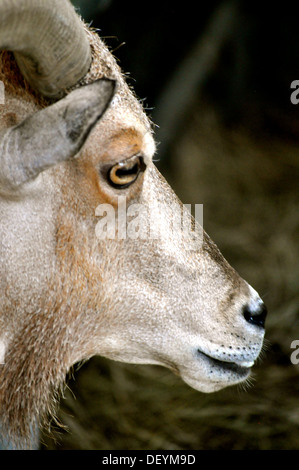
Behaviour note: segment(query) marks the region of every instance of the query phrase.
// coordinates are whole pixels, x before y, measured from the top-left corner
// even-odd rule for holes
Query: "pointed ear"
[[[25,119],[22,123],[5,131],[0,138],[0,186],[5,186],[10,189],[16,189],[36,177],[39,173],[56,164],[74,157],[81,149],[92,129],[106,110],[114,94],[115,86],[115,80],[101,79],[89,85],[84,86],[71,92],[67,97]]]

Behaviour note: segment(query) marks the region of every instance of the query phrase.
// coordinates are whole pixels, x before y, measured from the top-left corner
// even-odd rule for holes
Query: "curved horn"
[[[42,95],[53,98],[58,98],[62,96],[65,89],[72,87],[86,75],[91,63],[91,50],[83,24],[74,9],[69,0],[0,0],[0,49],[13,51],[20,70],[33,89],[38,90]]]

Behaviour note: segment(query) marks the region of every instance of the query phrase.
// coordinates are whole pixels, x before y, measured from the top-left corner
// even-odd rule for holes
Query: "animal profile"
[[[42,426],[47,416],[55,413],[58,397],[68,371],[77,362],[98,355],[115,360],[138,364],[158,364],[170,369],[196,390],[210,393],[246,380],[262,348],[266,309],[258,294],[228,263],[200,225],[188,216],[193,232],[187,236],[173,229],[173,217],[184,213],[182,205],[153,162],[156,147],[152,124],[132,90],[127,84],[117,62],[98,35],[83,23],[68,0],[0,0],[0,80],[4,84],[5,102],[0,107],[0,417],[2,435],[20,448],[29,448],[32,428]],[[125,228],[134,220],[139,225],[121,237],[120,202],[124,204],[127,217]],[[115,222],[111,233],[100,221],[111,212]],[[138,218],[134,218],[133,209],[139,208]]]

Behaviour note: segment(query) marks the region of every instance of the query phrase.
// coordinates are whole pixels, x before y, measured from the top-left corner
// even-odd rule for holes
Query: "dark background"
[[[290,84],[298,75],[299,54],[298,9],[293,5],[277,3],[236,1],[184,2],[159,1],[155,0],[148,2],[109,0],[73,0],[83,18],[94,27],[100,29],[99,33],[119,60],[124,72],[128,74],[129,81],[133,84],[138,97],[145,100],[145,106],[157,108],[169,83],[199,42],[207,41],[211,47],[217,50],[217,60],[210,61],[205,70],[197,70],[198,80],[198,87],[194,86],[194,90],[212,98],[228,124],[243,123],[250,126],[289,133],[294,137],[298,137],[297,129],[281,113],[290,114],[297,124],[298,112],[290,102]],[[217,32],[209,35],[213,21],[225,29],[217,38]],[[228,15],[228,21],[221,18],[224,9]],[[152,115],[159,117],[159,108]],[[184,84],[176,93],[183,92]],[[189,84],[187,75],[185,85]],[[214,20],[220,15],[220,20]]]
[[[61,432],[56,443],[44,436],[44,444],[47,448],[72,449],[299,449],[299,366],[291,362],[291,342],[299,337],[299,221],[298,216],[299,138],[299,107],[290,103],[291,81],[299,79],[299,42],[298,11],[287,3],[239,2],[195,2],[91,0],[73,0],[85,20],[100,30],[100,34],[119,61],[138,97],[143,100],[148,113],[157,125],[156,136],[158,142],[157,165],[185,204],[204,203],[204,227],[230,262],[262,295],[269,309],[265,352],[255,367],[252,385],[246,388],[234,387],[207,396],[191,389],[167,370],[157,367],[120,364],[95,357],[75,373],[60,409],[60,418],[69,428],[69,432]]]

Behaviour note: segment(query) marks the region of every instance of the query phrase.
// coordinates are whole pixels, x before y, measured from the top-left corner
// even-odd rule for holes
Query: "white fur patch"
[[[0,340],[0,364],[4,364],[5,360],[6,345],[5,344],[3,340]]]
[[[250,292],[251,294],[251,298],[249,304],[250,309],[252,309],[252,311],[258,310],[263,302],[260,297],[256,290],[249,285]]]
[[[237,362],[238,365],[242,367],[249,368],[253,366],[254,365],[254,361],[244,361],[240,362]]]

